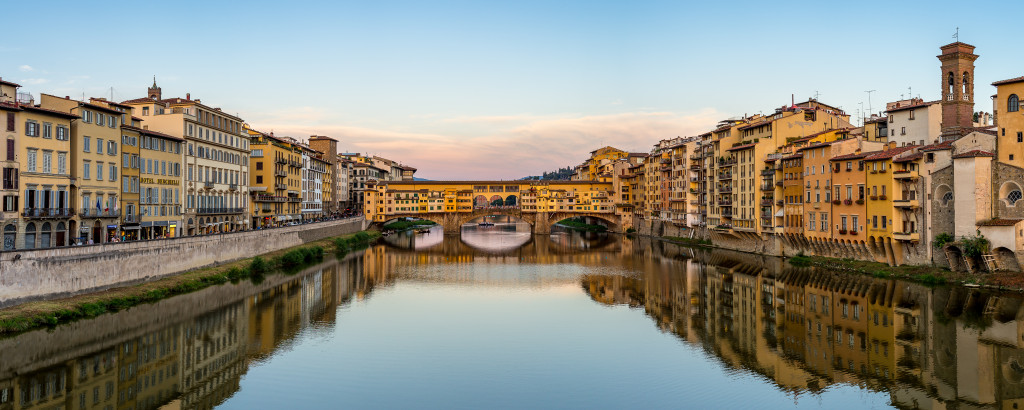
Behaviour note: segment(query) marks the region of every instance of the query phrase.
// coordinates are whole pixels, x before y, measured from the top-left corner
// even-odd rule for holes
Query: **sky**
[[[393,1],[296,1],[282,2],[135,2],[85,7],[73,2],[9,2],[4,14],[19,16],[21,35],[7,35],[0,43],[0,78],[22,84],[21,92],[126,100],[144,96],[155,75],[165,97],[190,96],[239,116],[255,129],[304,139],[313,134],[338,138],[340,151],[380,155],[418,168],[417,176],[429,179],[515,179],[581,163],[592,149],[607,145],[645,153],[660,139],[697,135],[725,118],[773,111],[776,107],[815,96],[852,114],[883,111],[884,103],[911,95],[934,101],[940,93],[939,47],[952,41],[958,27],[960,40],[976,46],[976,110],[990,111],[991,82],[1024,75],[1024,57],[1017,34],[1024,2],[906,2],[808,3],[804,2],[568,1],[463,2]]]

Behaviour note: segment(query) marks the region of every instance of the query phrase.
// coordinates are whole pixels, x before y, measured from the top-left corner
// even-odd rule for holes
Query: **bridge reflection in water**
[[[398,281],[411,281],[519,287],[576,285],[597,303],[641,308],[659,329],[708,352],[725,367],[763,376],[783,391],[813,395],[839,383],[888,394],[893,405],[905,407],[1013,408],[1024,401],[1024,304],[1021,296],[947,287],[931,288],[910,283],[792,268],[773,258],[719,251],[699,251],[658,242],[603,235],[556,234],[520,237],[520,227],[501,227],[508,237],[469,230],[460,237],[433,233],[389,237],[385,243],[307,269],[293,276],[271,275],[262,282],[220,286],[45,331],[33,331],[0,341],[0,408],[155,408],[165,404],[186,408],[209,408],[236,394],[244,374],[303,338],[329,336],[346,306]],[[565,272],[554,275],[522,275],[524,264],[565,264]],[[434,269],[457,263],[467,269]],[[612,266],[627,274],[604,274]]]

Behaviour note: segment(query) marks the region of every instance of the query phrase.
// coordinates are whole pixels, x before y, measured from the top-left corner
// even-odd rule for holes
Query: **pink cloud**
[[[640,112],[559,118],[526,116],[501,116],[479,117],[479,121],[471,117],[459,117],[457,122],[508,122],[510,126],[494,130],[490,135],[475,137],[452,136],[441,133],[418,133],[345,126],[295,126],[295,121],[288,124],[253,124],[262,130],[274,129],[277,135],[289,135],[302,138],[312,135],[326,135],[339,139],[339,149],[383,156],[418,168],[417,176],[430,179],[446,180],[459,179],[514,179],[577,164],[583,161],[591,150],[608,145],[631,151],[647,151],[660,139],[699,134],[711,128],[723,116],[713,110],[705,110],[690,116],[666,112]],[[301,110],[292,114],[308,121],[310,112]]]

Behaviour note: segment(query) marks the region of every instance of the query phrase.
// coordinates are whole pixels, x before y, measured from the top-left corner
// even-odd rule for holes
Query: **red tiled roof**
[[[0,80],[0,84],[8,85],[9,86],[18,87],[22,87],[18,84],[4,80]]]
[[[739,145],[728,149],[727,151],[736,151],[754,147],[755,144],[751,143],[752,144]]]
[[[1009,84],[1013,83],[1024,82],[1024,76],[1020,77],[1019,77],[993,82],[991,85],[995,86]]]
[[[925,107],[929,106],[933,104],[936,104],[940,101],[931,101],[929,102],[921,102],[921,103],[898,107],[891,109],[885,111],[890,113],[893,112],[901,111],[909,109]]]
[[[102,105],[85,102],[80,102],[81,105],[92,109],[104,111],[118,115],[126,113],[121,112],[109,107],[104,106]]]
[[[77,119],[80,117],[77,115],[66,112],[55,110],[47,109],[35,106],[27,105],[20,105],[21,109],[27,110],[34,111],[56,116],[63,117],[69,119]]]
[[[182,138],[159,132],[127,125],[122,125],[123,129],[133,130],[142,134],[153,136],[160,138],[178,141],[184,141],[184,138]]]
[[[922,153],[918,152],[910,155],[893,160],[893,162],[909,162],[923,157]]]
[[[143,97],[145,98],[139,98],[122,101],[121,104],[143,103],[155,103],[158,101],[157,100],[147,97]]]
[[[745,130],[755,128],[769,123],[773,121],[772,119],[766,119],[768,120],[763,120],[743,126],[739,127],[738,130]]]
[[[870,151],[868,152],[856,153],[839,156],[831,158],[830,161],[840,161],[864,158],[869,155],[872,155],[880,151]]]
[[[886,116],[882,116],[875,118],[866,120],[865,123],[869,123],[886,122],[888,117]]]
[[[948,150],[952,148],[953,140],[949,140],[951,141],[946,141],[941,143],[928,145],[921,147],[921,151],[931,151],[944,150]]]
[[[0,109],[2,109],[14,111],[21,111],[21,107],[17,104],[4,102],[0,102]]]
[[[1021,219],[1007,219],[995,218],[990,220],[978,222],[976,225],[979,226],[1013,226],[1022,221]]]
[[[915,148],[915,146],[905,146],[877,152],[865,158],[865,161],[870,161],[888,159],[895,157],[895,156]]]
[[[796,154],[795,154],[781,158],[784,160],[800,158],[804,157],[803,156],[803,154],[798,153]]]
[[[952,158],[956,159],[959,158],[984,157],[995,157],[994,154],[986,151],[978,150],[973,150],[962,153],[954,155]]]

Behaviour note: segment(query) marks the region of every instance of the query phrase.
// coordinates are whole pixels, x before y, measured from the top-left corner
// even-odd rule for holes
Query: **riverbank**
[[[865,275],[883,279],[895,279],[931,285],[949,284],[1024,292],[1024,275],[1019,272],[998,271],[993,273],[955,272],[942,267],[922,265],[908,265],[892,266],[879,262],[816,256],[797,255],[792,257],[780,257],[792,266],[799,267],[811,266],[833,271]],[[753,254],[760,253],[750,252],[717,246],[708,240],[680,237],[642,235],[667,242],[689,247],[728,250]]]
[[[368,245],[381,236],[378,231],[361,231],[356,233],[313,241],[304,244],[222,264],[183,272],[133,286],[117,287],[98,292],[79,295],[61,299],[29,302],[0,310],[0,335],[8,335],[42,327],[53,326],[116,311],[178,295],[189,293],[212,286],[247,279],[260,282],[265,274],[286,273],[290,270],[321,260],[325,253],[343,254],[350,250]]]
[[[424,227],[437,225],[437,223],[432,221],[426,220],[407,220],[390,223],[381,227],[386,231],[402,231],[419,227],[423,226]]]

